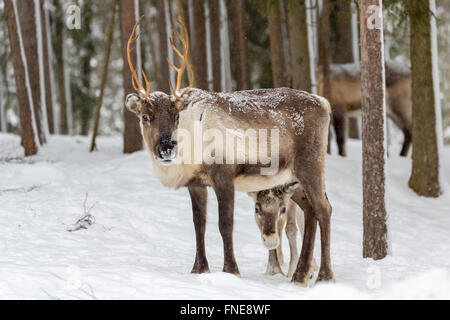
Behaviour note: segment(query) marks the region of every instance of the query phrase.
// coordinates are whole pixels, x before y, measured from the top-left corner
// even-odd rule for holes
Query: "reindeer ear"
[[[144,104],[144,99],[142,98],[138,95],[134,93],[127,95],[125,102],[126,108],[130,111],[136,114],[138,114],[141,110],[141,109]]]
[[[287,195],[292,196],[296,189],[299,187],[300,183],[296,181],[285,185],[283,188],[284,193],[289,194]]]

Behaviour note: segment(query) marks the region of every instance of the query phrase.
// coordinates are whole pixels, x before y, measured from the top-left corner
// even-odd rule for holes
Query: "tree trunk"
[[[16,21],[20,21],[18,16],[16,18],[14,7],[13,0],[5,0],[5,12],[8,29],[11,48],[11,52],[17,91],[17,96],[19,107],[19,112],[21,127],[21,131],[22,145],[26,156],[30,156],[36,154],[38,151],[38,142],[36,128],[33,117],[33,98],[30,98],[31,94],[27,89],[29,83],[25,69],[27,67],[25,63],[24,58],[26,59],[24,48],[21,47],[19,35],[19,29]],[[22,6],[26,0],[16,1],[17,11],[18,13],[23,8]],[[24,35],[23,30],[21,30],[21,34]]]
[[[336,0],[334,7],[336,14],[336,27],[334,33],[335,39],[334,62],[341,64],[354,62],[353,51],[352,15],[351,2],[347,0]],[[349,117],[349,127],[348,134],[350,138],[356,139],[360,139],[358,119],[354,117]]]
[[[328,1],[323,1],[322,8],[322,12],[319,19],[319,64],[322,68],[323,86],[323,96],[328,99],[330,98],[331,85],[330,84],[330,28],[330,17],[329,6]]]
[[[53,96],[51,81],[51,74],[49,49],[48,39],[47,34],[51,30],[47,30],[47,26],[45,16],[45,11],[44,6],[45,0],[40,0],[41,19],[42,27],[43,56],[44,64],[44,75],[46,95],[45,94],[46,101],[46,105],[48,128],[51,135],[55,133],[54,123],[53,106],[52,94]]]
[[[288,3],[288,18],[291,59],[291,71],[292,85],[294,89],[303,90],[311,92],[312,88],[311,83],[310,58],[309,53],[306,14],[307,7],[306,6],[305,0],[295,1],[290,0]]]
[[[63,30],[65,27],[64,22],[64,18],[62,9],[61,4],[59,0],[54,0],[55,11],[53,16],[54,20],[55,28],[55,34],[54,45],[55,49],[56,69],[56,80],[58,88],[59,116],[60,134],[67,135],[69,131],[68,129],[67,100],[65,86],[65,77],[63,49],[64,42]]]
[[[91,98],[91,59],[95,52],[95,45],[92,40],[91,27],[93,15],[92,10],[92,0],[85,0],[82,9],[84,21],[83,20],[82,28],[85,38],[81,47],[80,64],[82,70],[81,77],[81,84],[85,100],[79,108],[81,108],[80,115],[81,135],[88,135],[90,121],[92,117],[94,105]]]
[[[180,19],[182,23],[186,26],[187,30],[191,30],[189,28],[189,20],[187,17],[187,11],[186,11],[182,0],[175,0],[176,7],[177,11],[177,19]],[[195,69],[193,63],[191,46],[190,46],[188,55],[187,66],[188,71],[187,74],[189,82],[190,84],[192,81],[193,87],[196,87],[196,82],[195,84],[196,79],[194,75],[194,79],[191,79],[191,75],[194,74],[195,76]]]
[[[132,86],[132,75],[127,62],[127,42],[129,37],[136,22],[134,0],[120,0],[120,18],[121,36],[123,65],[123,77],[124,97],[135,91]],[[142,138],[138,119],[136,115],[124,108],[124,153],[132,153],[142,149]],[[135,50],[131,53],[131,57],[135,66],[136,66],[137,56],[135,55],[139,53]],[[165,15],[160,12],[159,16],[164,16],[164,34],[166,34]],[[166,80],[168,81],[168,71]],[[162,42],[166,43],[168,42],[164,41]],[[166,52],[167,50],[167,44],[166,46]],[[164,65],[168,65],[165,62]]]
[[[231,0],[227,2],[228,10],[228,15],[231,26],[230,25],[231,42],[230,40],[231,48],[232,68],[236,83],[237,90],[245,90],[250,88],[250,83],[248,61],[248,56],[247,41],[245,0]]]
[[[434,83],[433,74],[432,49],[431,42],[432,38],[437,36],[431,32],[431,25],[430,20],[432,16],[430,12],[430,0],[416,0],[407,2],[407,6],[410,19],[410,48],[412,75],[412,104],[413,124],[412,137],[413,135],[412,170],[409,185],[418,195],[429,197],[438,197],[440,193],[438,144],[437,139],[437,131],[436,120],[435,100],[439,98],[434,90],[434,85],[439,85]]]
[[[166,17],[165,12],[166,0],[156,0],[158,14],[157,18],[158,22],[159,46],[160,50],[159,74],[160,74],[157,85],[159,90],[164,92],[170,94],[169,80],[170,78],[169,66],[166,61],[166,59],[169,55],[168,54],[168,49],[167,40],[168,38],[166,26]],[[122,44],[126,46],[126,41]],[[127,31],[131,33],[131,29]]]
[[[102,104],[108,69],[109,64],[111,47],[112,43],[114,28],[115,16],[118,0],[114,0],[110,12],[110,18],[107,31],[107,36],[105,53],[103,63],[104,63],[102,73],[100,88],[100,93],[98,98],[97,107],[95,112],[93,130],[92,139],[90,149],[90,153],[96,149],[96,138],[98,133],[98,129]],[[124,65],[126,62],[124,60]],[[127,125],[125,122],[125,126]]]
[[[322,94],[325,98],[330,99],[331,90],[330,73],[330,51],[329,47],[330,37],[330,19],[329,6],[328,1],[322,1],[322,12],[318,19],[318,63],[321,69],[322,84],[323,88]],[[331,131],[329,134],[329,139],[327,148],[327,152],[331,154]],[[317,13],[319,13],[319,9],[317,6]]]
[[[363,130],[363,248],[363,258],[383,259],[387,255],[388,251],[385,194],[385,168],[386,150],[385,125],[386,121],[385,84],[383,48],[383,27],[382,23],[377,27],[372,26],[368,27],[369,16],[377,13],[368,13],[368,7],[375,5],[382,11],[382,0],[360,0],[361,31],[361,57],[362,108]]]
[[[208,90],[207,69],[206,27],[205,22],[205,12],[203,2],[203,0],[193,0],[194,19],[193,24],[194,28],[194,32],[193,37],[194,37],[193,48],[193,59],[195,71],[196,84],[197,88]]]
[[[212,58],[212,64],[213,86],[213,91],[218,92],[222,91],[222,85],[221,87],[222,77],[221,70],[222,60],[221,53],[222,49],[221,48],[220,25],[220,5],[219,0],[209,0],[209,10],[210,32],[211,36],[210,39]]]
[[[334,63],[349,63],[353,62],[352,39],[352,29],[351,18],[352,20],[351,2],[347,0],[335,0],[336,20],[336,26],[335,33],[336,45],[334,55]]]
[[[29,79],[33,98],[34,113],[40,144],[45,143],[45,137],[42,125],[42,116],[41,109],[39,67],[38,52],[36,16],[35,15],[35,5],[34,1],[26,0],[19,0],[17,3],[19,17],[21,25],[22,37],[26,56]]]
[[[273,87],[282,87],[286,85],[285,72],[285,63],[283,45],[283,40],[281,24],[281,9],[278,1],[270,4],[269,3],[270,7],[268,17],[269,32],[271,53]]]

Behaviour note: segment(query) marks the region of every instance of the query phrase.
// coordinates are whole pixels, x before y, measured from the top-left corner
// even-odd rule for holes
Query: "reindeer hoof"
[[[335,280],[332,272],[330,271],[328,272],[319,272],[319,274],[317,278],[316,283],[335,283]]]
[[[310,273],[308,272],[295,272],[292,279],[292,282],[294,282],[294,284],[304,287],[308,287],[308,285],[310,278]]]
[[[272,276],[279,274],[284,275],[282,276],[286,276],[281,269],[271,269],[266,271],[265,275]]]
[[[237,266],[237,265],[232,266],[228,265],[224,265],[223,272],[229,273],[239,276],[240,274],[239,270]]]
[[[206,273],[210,273],[209,267],[207,262],[203,263],[195,263],[191,271],[192,274],[199,274]]]

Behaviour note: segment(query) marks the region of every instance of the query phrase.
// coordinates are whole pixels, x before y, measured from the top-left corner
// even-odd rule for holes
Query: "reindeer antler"
[[[139,93],[143,95],[145,99],[149,104],[153,106],[153,104],[149,98],[151,87],[155,82],[149,82],[147,77],[144,71],[142,69],[142,73],[145,84],[145,89],[138,77],[137,72],[133,65],[131,57],[131,52],[135,47],[130,48],[132,44],[139,38],[139,34],[136,35],[136,30],[138,26],[141,22],[145,16],[141,16],[134,26],[131,34],[128,40],[127,45],[127,56],[129,67],[132,73],[132,84],[134,89]]]
[[[181,88],[183,74],[186,68],[187,64],[187,60],[189,52],[189,37],[187,29],[183,22],[179,19],[177,20],[182,30],[182,35],[173,28],[172,29],[173,34],[170,40],[171,45],[175,53],[181,58],[182,62],[181,67],[176,67],[167,57],[167,61],[172,68],[177,72],[177,80],[176,87],[175,91],[170,80],[169,81],[169,85],[173,96],[173,100],[176,101],[180,99],[192,86],[194,81],[194,75],[191,69],[189,74],[191,74],[189,86],[186,88],[178,96],[177,92],[179,92]],[[176,48],[175,41],[173,35],[174,35],[179,39],[181,43],[184,48],[184,55]]]

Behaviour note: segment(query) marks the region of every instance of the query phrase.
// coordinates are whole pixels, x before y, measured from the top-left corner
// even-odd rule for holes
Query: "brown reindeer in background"
[[[331,88],[330,102],[333,114],[333,125],[336,135],[339,155],[346,156],[345,141],[346,143],[348,125],[347,117],[351,115],[360,115],[361,111],[361,78],[359,65],[355,64],[334,64],[330,66]],[[412,137],[412,115],[411,92],[411,76],[410,69],[405,65],[401,63],[387,60],[385,64],[386,76],[386,89],[387,115],[404,134],[404,140],[400,155],[407,156]],[[323,90],[321,78],[319,74],[319,95]]]
[[[204,243],[207,199],[207,187],[212,187],[217,197],[219,210],[219,227],[224,247],[224,272],[239,274],[233,247],[234,191],[253,192],[296,181],[301,183],[292,196],[293,201],[300,206],[305,215],[305,231],[301,255],[292,281],[307,286],[312,261],[316,228],[319,222],[321,241],[321,264],[317,280],[333,281],[330,256],[330,228],[331,208],[325,192],[324,170],[331,110],[328,101],[321,97],[304,92],[286,88],[253,90],[229,93],[214,93],[188,87],[181,91],[181,84],[189,47],[188,34],[184,25],[180,22],[182,33],[172,30],[183,46],[184,53],[178,51],[172,38],[172,47],[182,61],[181,68],[171,64],[177,72],[177,83],[170,96],[161,92],[150,93],[151,84],[142,71],[145,88],[140,81],[130,59],[129,65],[133,75],[133,84],[138,94],[131,94],[126,97],[125,106],[137,115],[140,120],[143,137],[152,159],[156,175],[165,186],[172,188],[187,187],[191,198],[196,238],[196,255],[192,273],[209,272]],[[232,144],[223,146],[218,143],[220,135],[225,136],[230,133],[245,143],[243,148],[237,148]],[[128,52],[132,51],[131,45],[137,38],[135,31],[141,17],[133,30],[128,45]],[[197,130],[208,131],[209,135],[198,138]],[[249,146],[256,141],[258,145],[258,152]],[[270,131],[266,137],[252,134]],[[191,145],[200,142],[201,152]],[[221,155],[226,155],[226,160],[221,159]]]

